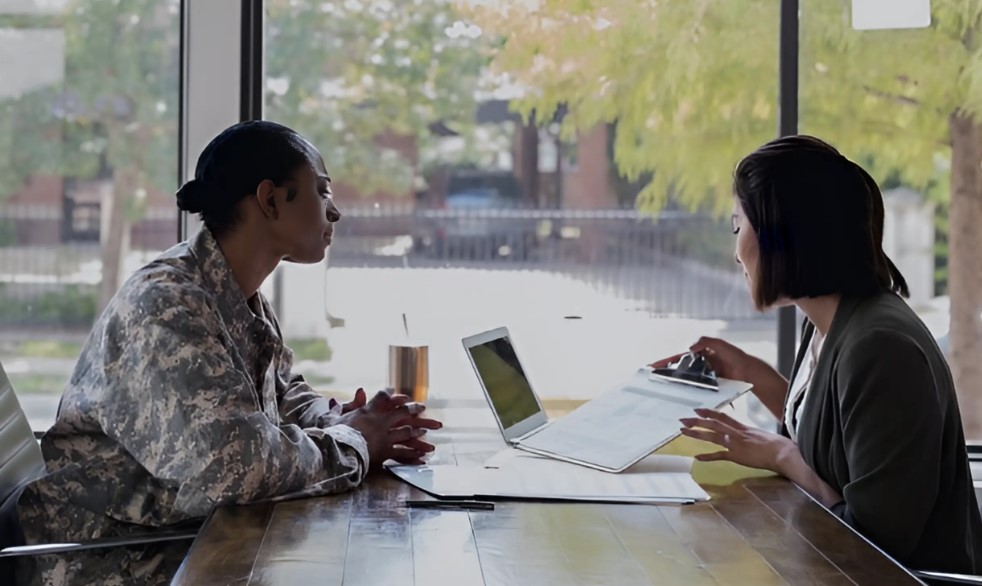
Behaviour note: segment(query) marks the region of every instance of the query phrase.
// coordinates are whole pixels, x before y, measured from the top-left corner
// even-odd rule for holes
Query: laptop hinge
[[[510,440],[510,443],[517,444],[531,436],[541,431],[547,427],[552,421],[547,421],[547,422],[517,438]]]

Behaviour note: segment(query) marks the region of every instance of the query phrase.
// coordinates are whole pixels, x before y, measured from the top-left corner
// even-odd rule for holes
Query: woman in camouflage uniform
[[[336,493],[359,486],[369,469],[390,458],[411,463],[433,449],[419,437],[440,423],[419,417],[422,407],[382,392],[368,402],[362,389],[346,406],[327,401],[292,372],[292,352],[284,345],[275,315],[258,288],[281,261],[320,263],[341,215],[332,199],[331,184],[320,153],[300,134],[272,122],[258,121],[234,125],[215,138],[200,155],[194,177],[177,192],[178,208],[201,216],[204,226],[194,238],[169,250],[128,279],[96,322],[61,401],[56,422],[41,441],[48,474],[27,487],[19,500],[18,512],[26,543],[66,542],[138,534],[197,523],[217,505]],[[132,547],[25,559],[33,568],[19,572],[21,580],[57,584],[162,584],[169,581],[190,545],[187,541],[158,546]]]

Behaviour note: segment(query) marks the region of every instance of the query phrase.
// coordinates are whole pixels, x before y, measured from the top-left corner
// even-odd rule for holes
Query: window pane
[[[393,2],[378,0],[326,4],[305,0],[267,1],[266,117],[297,128],[319,145],[335,180],[335,196],[344,215],[325,264],[317,267],[282,266],[279,311],[288,341],[325,340],[331,348],[299,366],[320,388],[341,394],[386,385],[387,345],[404,340],[402,313],[406,314],[410,336],[430,344],[431,399],[467,401],[487,412],[481,390],[461,346],[461,337],[507,325],[536,391],[553,405],[571,405],[609,389],[652,360],[685,350],[702,335],[722,335],[771,362],[776,359],[774,315],[759,316],[751,305],[742,272],[733,263],[729,178],[738,156],[772,137],[776,125],[777,5],[751,17],[764,20],[767,36],[736,22],[704,59],[741,49],[766,76],[761,91],[759,76],[741,78],[711,67],[688,88],[695,105],[705,104],[705,88],[717,82],[740,96],[728,121],[717,115],[717,124],[668,127],[658,139],[692,153],[724,153],[717,157],[692,156],[679,167],[672,194],[662,190],[664,215],[657,221],[634,204],[651,177],[649,168],[632,177],[631,153],[616,153],[643,124],[618,111],[575,132],[576,117],[592,106],[553,108],[530,123],[516,113],[514,98],[532,93],[501,58],[498,30],[517,28],[459,2]],[[567,13],[569,33],[560,44],[571,50],[571,71],[591,55],[575,51],[579,15]],[[625,57],[635,69],[650,61],[643,36]],[[669,112],[678,96],[666,91],[650,104],[652,111]],[[758,114],[751,128],[735,114],[755,108]],[[634,72],[625,65],[615,82],[630,85]],[[610,30],[622,40],[633,34],[626,23]],[[713,196],[702,197],[704,175],[712,178]],[[654,147],[655,157],[668,168],[666,153]],[[610,10],[636,10],[623,3],[610,3]],[[669,8],[678,19],[692,10]],[[679,192],[684,183],[694,184],[687,196]]]
[[[177,172],[179,0],[142,0],[124,3],[95,0],[27,0],[0,6],[0,164],[0,359],[35,430],[45,430],[53,420],[58,400],[96,315],[124,278],[145,262],[177,241],[177,214],[173,201]]]
[[[800,67],[802,131],[826,139],[849,157],[863,165],[880,184],[885,204],[884,249],[904,275],[911,289],[910,303],[946,351],[959,393],[959,401],[968,439],[982,440],[982,411],[976,401],[982,384],[982,328],[979,321],[982,308],[982,242],[977,224],[982,196],[977,178],[979,164],[978,125],[968,112],[977,112],[978,73],[972,65],[979,49],[970,41],[974,24],[940,2],[934,2],[933,20],[929,28],[862,31],[851,28],[849,4],[806,0],[801,3],[802,47]],[[957,245],[963,251],[958,262],[954,254]],[[973,138],[958,128],[976,132]]]

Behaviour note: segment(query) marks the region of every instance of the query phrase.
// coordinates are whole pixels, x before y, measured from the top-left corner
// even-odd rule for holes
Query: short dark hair
[[[909,290],[904,277],[882,249],[884,210],[882,195],[876,183],[865,170],[842,155],[830,145],[814,137],[799,135],[774,140],[757,149],[738,164],[734,176],[734,192],[757,236],[760,251],[754,302],[761,309],[771,306],[781,298],[796,299],[835,294],[865,298],[888,290],[908,298]]]
[[[198,213],[206,227],[218,236],[234,227],[238,220],[238,203],[247,196],[254,194],[258,184],[268,179],[278,186],[289,179],[304,165],[313,165],[319,158],[316,148],[300,134],[285,126],[269,121],[246,121],[229,127],[212,140],[201,153],[196,166],[194,178],[183,185],[176,193],[178,208],[189,213]]]

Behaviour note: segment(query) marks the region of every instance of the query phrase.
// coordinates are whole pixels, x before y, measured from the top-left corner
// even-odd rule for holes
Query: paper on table
[[[645,473],[680,473],[687,474],[691,473],[692,458],[684,456],[657,454],[651,454],[625,470],[620,474]],[[548,457],[528,452],[511,447],[506,447],[495,454],[484,462],[484,468],[503,468],[515,465],[523,465],[527,463],[538,467],[559,464],[566,466],[565,462],[555,460]]]
[[[626,384],[585,403],[567,415],[555,420],[518,441],[518,447],[534,453],[543,454],[612,472],[621,471],[680,435],[679,418],[692,416],[697,407],[717,409],[731,402],[751,389],[751,384],[722,378],[717,392],[651,377],[651,368],[638,369]]]
[[[426,492],[443,497],[473,497],[638,503],[688,502],[708,500],[708,496],[687,471],[677,472],[652,472],[649,468],[658,466],[658,459],[655,464],[639,462],[637,471],[633,467],[620,474],[613,474],[547,458],[532,458],[514,457],[502,468],[442,466],[390,466],[390,470],[400,478]],[[682,464],[677,460],[663,460],[662,465],[669,463],[676,468]]]
[[[690,474],[693,459],[683,456],[652,454],[643,459],[618,475],[592,469],[507,447],[510,452],[497,454],[498,469],[505,474],[506,489],[524,493],[551,494],[565,494],[588,497],[596,496],[615,495],[620,498],[636,498],[645,497],[703,500],[709,496],[693,481]]]

